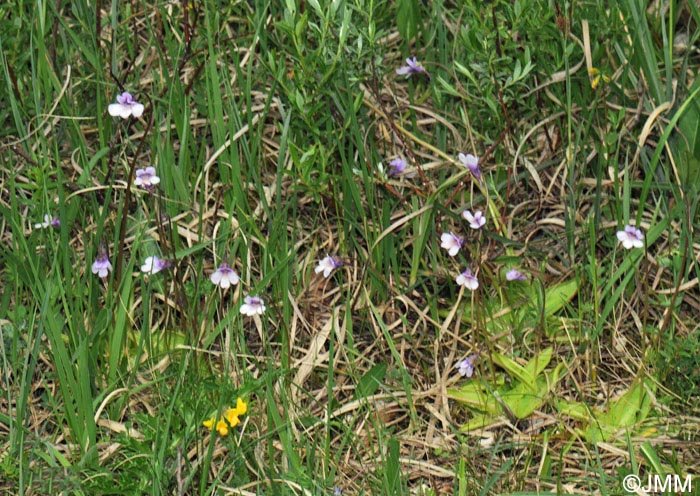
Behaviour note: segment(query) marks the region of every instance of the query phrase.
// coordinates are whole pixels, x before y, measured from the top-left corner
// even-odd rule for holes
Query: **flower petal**
[[[236,409],[239,415],[244,415],[247,411],[247,404],[243,399],[239,397],[237,400]]]
[[[134,103],[131,107],[131,113],[134,117],[138,118],[139,117],[143,114],[144,110],[144,105],[139,103]]]
[[[211,282],[216,285],[219,285],[223,277],[223,273],[219,270],[217,270],[211,274],[210,277]]]
[[[123,106],[122,105],[117,103],[113,103],[108,106],[108,113],[112,116],[114,117],[121,116]]]

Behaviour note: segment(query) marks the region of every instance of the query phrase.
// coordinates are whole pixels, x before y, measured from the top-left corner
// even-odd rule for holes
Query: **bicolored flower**
[[[617,232],[617,238],[622,244],[625,249],[640,248],[644,247],[644,236],[642,232],[639,228],[630,225],[626,225],[625,229]]]
[[[389,164],[390,168],[388,175],[391,177],[400,175],[405,171],[407,167],[407,163],[405,159],[401,158],[396,158],[391,160]]]
[[[114,117],[118,116],[124,119],[128,118],[132,115],[137,118],[143,114],[144,109],[144,105],[137,102],[129,92],[125,92],[117,96],[117,103],[110,104],[108,107],[108,113]]]
[[[244,315],[251,316],[258,315],[262,315],[266,310],[264,302],[260,297],[256,296],[246,296],[244,299],[244,304],[240,308],[240,312]]]
[[[112,270],[112,266],[105,250],[101,249],[97,257],[94,261],[91,268],[93,274],[97,274],[101,278],[106,278]]]
[[[322,272],[324,277],[328,278],[332,272],[334,270],[343,266],[343,261],[335,257],[327,256],[318,262],[318,264],[315,268],[315,272],[317,274]]]
[[[485,225],[486,221],[484,214],[481,210],[477,210],[473,213],[468,209],[462,212],[462,216],[468,221],[471,228],[476,230],[481,229]]]
[[[247,411],[247,404],[240,398],[238,398],[236,408],[227,408],[223,418],[219,418],[213,417],[207,420],[203,421],[202,425],[210,430],[215,430],[222,436],[226,436],[229,432],[230,428],[236,427],[240,422],[239,416],[244,415]]]
[[[460,361],[454,367],[458,369],[461,376],[469,378],[473,376],[474,370],[474,363],[478,357],[479,353],[475,353]]]
[[[527,280],[527,276],[521,273],[519,270],[515,269],[510,269],[512,270],[507,271],[506,276],[505,276],[507,281],[520,281]]]
[[[455,279],[456,283],[461,286],[463,286],[471,291],[475,291],[479,287],[479,283],[477,278],[470,269],[466,269],[463,273],[459,274]]]
[[[144,260],[144,264],[140,268],[141,272],[152,275],[157,273],[171,266],[171,264],[169,261],[160,259],[156,256],[149,256]]]
[[[240,279],[237,273],[226,263],[222,263],[210,276],[210,279],[213,284],[220,287],[225,290],[229,288],[230,286],[238,284]]]
[[[463,243],[463,239],[451,232],[447,233],[443,233],[441,236],[441,247],[448,250],[448,254],[453,257],[458,253]]]
[[[148,190],[152,189],[156,185],[160,183],[160,178],[156,174],[156,170],[154,166],[149,166],[143,169],[137,169],[135,172],[136,177],[134,181],[134,185],[142,187]]]
[[[55,227],[59,227],[60,225],[60,220],[45,213],[43,222],[37,223],[34,224],[35,229],[46,228],[50,226]]]
[[[478,157],[468,154],[459,153],[458,157],[461,164],[469,169],[473,176],[479,181],[481,177],[481,174],[478,163]]]
[[[405,75],[407,79],[411,75],[423,73],[427,74],[426,70],[422,66],[417,60],[415,56],[412,58],[406,58],[406,65],[401,67],[395,71],[397,75]]]

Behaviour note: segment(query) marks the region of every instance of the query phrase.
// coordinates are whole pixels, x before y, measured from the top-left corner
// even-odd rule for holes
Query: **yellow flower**
[[[226,412],[225,416],[230,425],[233,427],[240,423],[239,416],[244,415],[247,411],[247,405],[241,398],[237,398],[237,403],[235,408],[228,408]]]
[[[213,418],[202,422],[204,423],[202,425],[212,431],[216,425],[216,431],[222,436],[226,436],[229,431],[229,426],[230,422],[228,423],[223,420],[225,419],[217,419]],[[235,424],[231,424],[232,428]]]
[[[591,79],[591,87],[595,90],[598,86],[602,78],[605,83],[609,83],[610,79],[608,76],[601,74],[597,68],[591,67],[588,72]]]
[[[247,411],[247,403],[244,402],[241,398],[237,398],[236,410],[239,416],[240,415],[244,415]]]
[[[226,419],[231,426],[232,427],[233,427],[237,426],[240,422],[240,421],[237,414],[235,409],[233,409],[229,408],[226,413],[225,415]]]
[[[230,428],[237,426],[240,422],[239,416],[244,415],[247,411],[247,404],[239,397],[235,408],[227,408],[223,419],[216,419],[215,417],[208,420],[203,421],[203,426],[210,430],[214,430],[214,425],[216,425],[216,431],[222,436],[226,436],[228,433]]]
[[[222,419],[221,419],[217,422],[217,426],[216,428],[218,433],[222,436],[226,436],[229,432],[229,428],[226,422]]]

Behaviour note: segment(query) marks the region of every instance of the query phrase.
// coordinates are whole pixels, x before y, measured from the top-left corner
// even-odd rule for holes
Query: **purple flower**
[[[46,228],[50,226],[55,227],[59,227],[60,225],[60,220],[45,213],[43,222],[37,223],[34,224],[35,229]]]
[[[510,269],[506,274],[506,280],[509,281],[522,281],[527,280],[527,276],[523,274],[519,271],[516,269]]]
[[[108,276],[109,272],[113,269],[105,250],[101,249],[97,257],[94,261],[91,268],[93,274],[97,274],[100,278],[104,278]]]
[[[474,370],[474,363],[478,357],[479,353],[475,353],[460,361],[456,364],[455,368],[458,368],[461,376],[469,378],[473,376]]]
[[[478,157],[468,154],[459,153],[458,157],[461,164],[469,169],[473,176],[478,180],[480,180],[481,176],[480,170],[478,164]]]
[[[622,244],[625,249],[640,248],[644,247],[644,236],[641,230],[636,227],[630,225],[626,225],[625,229],[617,232],[617,238]]]
[[[319,261],[319,262],[315,269],[315,273],[319,273],[323,272],[323,277],[328,278],[333,270],[343,266],[343,261],[337,258],[331,256],[327,256]]]
[[[466,209],[468,210],[463,211],[462,216],[468,221],[471,228],[477,230],[481,228],[485,225],[486,221],[485,217],[481,210],[476,210],[473,215],[470,210]]]
[[[144,169],[138,169],[135,171],[136,177],[134,181],[134,186],[140,186],[148,190],[152,189],[156,185],[160,183],[160,178],[156,174],[156,170],[153,166],[149,166]]]
[[[411,58],[405,58],[407,65],[403,66],[396,70],[396,74],[401,75],[405,75],[407,78],[414,74],[424,73],[427,74],[427,73],[420,63],[417,61],[416,57]]]
[[[260,297],[256,296],[246,296],[244,299],[245,303],[240,307],[240,312],[243,314],[248,316],[261,315],[265,312],[266,308],[264,302]]]
[[[451,232],[447,233],[443,233],[441,236],[441,247],[448,250],[448,254],[453,257],[457,254],[463,243],[463,239]]]
[[[117,103],[110,104],[108,107],[109,114],[114,117],[118,116],[125,119],[132,115],[137,118],[143,114],[144,109],[144,105],[136,102],[131,94],[127,92],[125,92],[120,95],[117,95]]]
[[[470,269],[466,269],[463,273],[459,274],[455,279],[456,283],[461,286],[463,286],[471,291],[475,291],[479,287],[479,283],[477,278]]]
[[[391,176],[397,176],[403,173],[407,167],[407,161],[402,158],[396,158],[389,162],[390,170],[388,174],[391,178]]]
[[[210,276],[210,279],[213,284],[218,286],[225,290],[229,288],[232,285],[238,284],[240,279],[237,273],[226,263],[222,263]]]
[[[145,259],[143,264],[139,269],[144,273],[153,275],[167,268],[171,265],[169,261],[160,259],[156,256],[150,256]]]

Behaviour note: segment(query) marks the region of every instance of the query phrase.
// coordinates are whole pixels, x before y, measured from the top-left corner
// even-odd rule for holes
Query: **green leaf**
[[[520,320],[523,316],[533,312],[538,316],[541,311],[536,302],[542,297],[537,295],[538,289],[534,284],[529,289],[529,293],[526,293],[525,303],[508,311],[499,307],[494,307],[490,309],[490,314],[497,314],[498,316],[494,318],[486,320],[485,325],[490,332],[497,333],[502,331],[511,327],[514,312],[516,312],[516,320]],[[579,282],[577,278],[573,278],[551,286],[545,290],[545,294],[544,311],[545,317],[551,317],[564,307],[577,294],[578,290]],[[467,308],[462,315],[462,321],[469,324],[472,324],[472,313],[470,308]]]
[[[595,419],[588,427],[583,435],[591,442],[607,441],[621,430],[630,430],[646,418],[651,410],[651,396],[647,393],[647,388],[653,388],[653,383],[650,381],[638,380],[630,389],[611,404],[607,412],[600,414],[594,413]]]
[[[349,31],[351,20],[352,11],[348,7],[343,14],[343,18],[340,29],[339,36],[338,57],[340,57],[343,48],[346,42]]]
[[[500,414],[487,414],[479,413],[475,414],[471,420],[459,428],[462,432],[466,432],[487,427],[493,423],[497,419]]]
[[[321,19],[325,19],[325,16],[323,11],[318,1],[319,0],[308,0],[308,3],[316,13]]]
[[[404,40],[409,41],[414,37],[415,37],[418,31],[418,14],[419,8],[417,0],[399,0],[397,3],[397,26],[400,34]]]
[[[535,380],[535,375],[531,373],[523,367],[504,355],[495,352],[492,356],[493,362],[508,372],[511,376],[516,378],[520,383],[525,384],[530,391],[536,391]]]
[[[498,390],[491,390],[481,382],[473,381],[458,389],[449,389],[447,393],[449,398],[459,401],[473,410],[477,410],[469,422],[461,427],[461,431],[468,431],[488,426],[505,412],[519,419],[527,418],[536,410],[542,407],[552,390],[559,380],[564,364],[559,364],[555,369],[545,373],[536,380],[531,390],[524,382],[520,382],[513,388],[504,392],[504,385],[502,381]]]
[[[664,467],[657,453],[653,447],[650,442],[646,441],[642,445],[640,449],[641,452],[644,456],[653,469],[654,473],[662,476],[666,475],[667,471]]]
[[[552,347],[549,347],[544,350],[535,356],[528,362],[524,368],[530,376],[534,378],[538,376],[547,366],[550,362],[552,357],[553,349]]]
[[[549,287],[545,292],[546,297],[545,304],[545,316],[550,316],[554,314],[570,301],[571,301],[578,291],[578,279],[574,278]]]
[[[627,0],[620,3],[625,16],[634,28],[632,41],[634,49],[632,58],[634,68],[643,71],[650,93],[655,105],[659,105],[667,100],[667,96],[659,69],[658,51],[654,42],[654,34],[648,23],[645,3],[639,0]]]
[[[547,399],[551,390],[555,386],[559,379],[560,372],[564,364],[560,364],[555,370],[537,379],[534,393],[521,383],[511,390],[502,395],[503,401],[517,419],[524,419],[530,416],[535,410],[540,409]]]
[[[438,75],[436,79],[437,83],[441,86],[444,91],[451,96],[462,98],[466,97],[456,89],[455,86],[450,83],[441,76]]]
[[[387,455],[384,466],[384,476],[385,490],[384,494],[391,495],[398,495],[402,494],[401,473],[401,465],[399,460],[400,450],[399,444],[396,438],[392,437],[388,440],[387,447]]]
[[[304,34],[307,28],[308,22],[308,13],[305,12],[298,20],[295,25],[295,34],[297,39],[303,39]]]
[[[593,418],[589,407],[583,403],[579,402],[572,402],[564,400],[558,400],[556,404],[557,411],[564,416],[570,417],[576,420],[582,421],[587,423],[591,421]]]
[[[386,363],[381,363],[375,365],[361,377],[357,385],[355,392],[355,399],[365,398],[374,394],[382,383],[386,375],[387,367]]]
[[[628,391],[615,401],[613,403],[607,415],[603,416],[600,420],[608,424],[609,426],[617,429],[631,427],[646,416],[645,409],[648,414],[648,406],[651,400],[646,391],[645,386],[643,381],[639,381],[634,385]]]
[[[471,408],[492,414],[497,414],[501,411],[500,407],[493,397],[484,387],[479,381],[473,381],[458,389],[448,389],[447,393],[449,398],[456,400]]]
[[[692,94],[688,101],[688,106],[685,112],[680,119],[678,125],[678,129],[684,139],[683,141],[686,145],[688,150],[695,159],[700,159],[700,101],[697,93],[694,93],[696,89],[700,87],[700,80],[696,79],[689,91]]]
[[[679,174],[683,185],[696,191],[700,191],[700,99],[696,91],[700,86],[700,80],[696,79],[689,91],[690,95],[684,104],[686,110],[679,119],[677,128],[669,142],[674,155]]]

